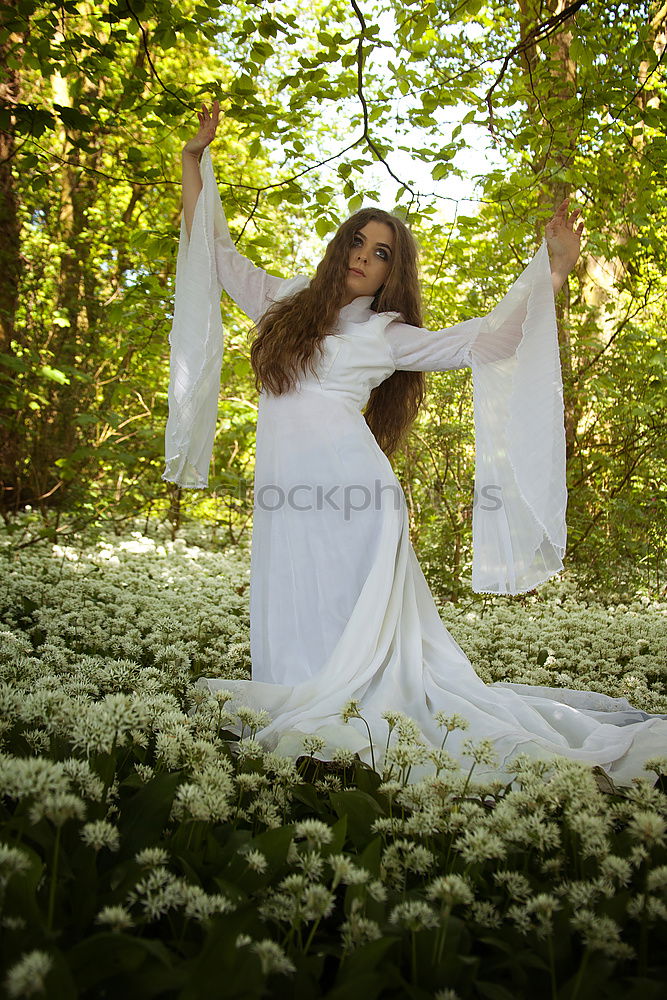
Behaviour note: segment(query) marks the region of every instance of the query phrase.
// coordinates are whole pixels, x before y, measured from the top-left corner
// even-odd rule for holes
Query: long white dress
[[[459,754],[464,739],[491,739],[499,763],[478,768],[480,775],[508,777],[507,764],[517,752],[547,759],[557,754],[602,766],[619,781],[644,773],[644,760],[667,751],[667,717],[649,716],[621,700],[594,693],[524,685],[483,683],[442,622],[410,542],[407,509],[401,485],[361,414],[372,389],[396,370],[436,371],[470,366],[473,374],[476,445],[476,502],[473,509],[473,590],[492,594],[530,591],[563,568],[566,503],[562,387],[548,256],[545,244],[492,313],[435,333],[407,326],[396,313],[372,313],[370,296],[358,298],[340,310],[338,322],[325,339],[315,374],[301,375],[295,390],[280,396],[260,391],[257,427],[250,595],[252,681],[199,678],[199,687],[232,690],[235,704],[267,710],[272,721],[257,734],[261,743],[281,753],[299,756],[307,733],[324,738],[323,759],[342,746],[371,761],[368,733],[358,718],[344,724],[340,710],[355,699],[372,732],[376,759],[387,738],[384,710],[399,710],[415,719],[426,741],[439,746],[443,734],[432,717],[440,710],[467,718],[470,729],[449,734],[448,751]],[[181,227],[171,359],[170,412],[166,438],[167,463],[164,478],[191,487],[205,487],[214,432],[223,344],[219,302],[223,287],[254,322],[271,302],[307,285],[305,275],[286,281],[255,267],[236,251],[224,219],[208,150],[201,163],[203,185],[190,235]]]

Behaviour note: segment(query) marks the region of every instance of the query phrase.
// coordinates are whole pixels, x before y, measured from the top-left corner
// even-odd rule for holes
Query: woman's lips
[[[351,271],[356,274],[362,277],[365,277],[365,273],[362,271],[356,268],[350,268]]]

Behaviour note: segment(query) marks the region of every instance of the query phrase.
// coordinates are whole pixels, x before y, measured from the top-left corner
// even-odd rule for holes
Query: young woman
[[[473,509],[473,590],[513,594],[531,590],[563,568],[566,499],[562,388],[553,298],[577,260],[582,226],[564,202],[547,226],[545,243],[491,314],[433,333],[422,328],[415,243],[402,221],[377,209],[364,209],[347,220],[333,238],[313,278],[277,279],[240,256],[230,238],[216,186],[208,147],[217,132],[218,103],[199,114],[199,132],[183,149],[183,208],[173,329],[166,479],[188,487],[205,487],[214,434],[223,344],[219,299],[223,287],[257,326],[251,357],[259,390],[250,596],[252,681],[199,680],[204,688],[232,690],[236,703],[267,710],[272,720],[257,737],[278,752],[299,755],[305,734],[317,734],[324,742],[323,757],[344,746],[370,761],[369,733],[358,719],[345,726],[340,711],[353,700],[370,726],[376,748],[384,745],[388,728],[381,713],[398,709],[416,720],[427,742],[440,745],[441,733],[433,717],[438,710],[467,718],[469,730],[450,734],[448,750],[460,752],[462,739],[491,739],[499,762],[485,771],[507,777],[507,764],[517,751],[544,758],[560,754],[603,767],[623,781],[643,772],[643,761],[667,745],[667,722],[597,693],[507,684],[485,685],[444,627],[410,543],[405,498],[388,459],[415,416],[423,395],[425,371],[472,367],[476,440],[476,502]]]

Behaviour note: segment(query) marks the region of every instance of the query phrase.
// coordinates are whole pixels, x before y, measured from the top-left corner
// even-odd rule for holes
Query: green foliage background
[[[204,518],[218,538],[243,542],[251,530],[255,392],[249,361],[249,323],[225,301],[227,335],[221,407],[210,496],[183,496],[160,481],[168,372],[168,343],[179,212],[179,152],[202,101],[219,95],[227,112],[213,153],[225,205],[241,251],[278,274],[312,269],[336,223],[365,198],[376,199],[379,172],[395,176],[397,209],[408,218],[422,244],[427,325],[435,329],[490,309],[537,247],[543,222],[566,194],[585,209],[588,237],[581,263],[558,302],[568,441],[570,558],[593,587],[664,589],[665,477],[665,72],[667,5],[657,0],[627,3],[578,0],[359,2],[199,2],[37,3],[19,0],[2,5],[0,51],[6,69],[0,85],[0,304],[2,507],[6,521],[27,504],[41,511],[41,531],[60,536],[80,527],[145,515]],[[430,395],[406,448],[394,462],[410,503],[414,542],[430,583],[440,598],[457,597],[468,584],[473,457],[470,383],[465,373],[430,375]],[[452,184],[473,125],[485,130],[504,167],[491,170],[451,220]],[[400,150],[411,155],[415,176],[405,176],[395,163]],[[423,189],[423,163],[433,180]]]

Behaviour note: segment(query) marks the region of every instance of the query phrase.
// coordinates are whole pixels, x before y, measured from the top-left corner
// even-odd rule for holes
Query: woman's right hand
[[[198,112],[199,126],[199,130],[196,136],[188,141],[183,148],[183,152],[199,157],[207,146],[212,142],[215,137],[219,122],[219,101],[214,99],[210,112],[205,103],[202,107],[202,111]]]

